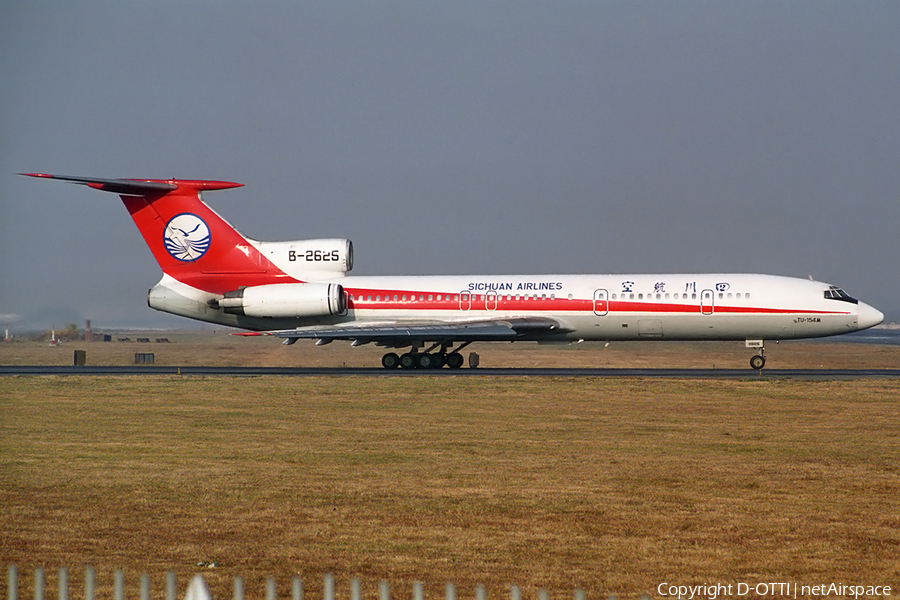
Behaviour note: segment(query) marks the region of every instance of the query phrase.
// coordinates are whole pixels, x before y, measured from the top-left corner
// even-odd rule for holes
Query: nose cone
[[[858,316],[857,321],[858,329],[861,330],[869,328],[879,324],[884,320],[884,316],[882,312],[871,306],[862,302],[858,302]]]

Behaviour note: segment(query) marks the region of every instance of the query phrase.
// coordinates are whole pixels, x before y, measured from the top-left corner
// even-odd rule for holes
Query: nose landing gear
[[[744,345],[748,348],[754,348],[758,349],[758,354],[750,358],[750,365],[753,370],[761,371],[764,367],[766,362],[765,355],[764,340],[746,340]]]
[[[762,370],[765,365],[766,360],[761,350],[760,354],[751,357],[750,362],[750,366],[755,370]]]

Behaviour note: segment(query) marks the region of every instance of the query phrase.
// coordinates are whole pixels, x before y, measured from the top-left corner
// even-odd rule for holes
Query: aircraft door
[[[714,294],[713,290],[709,289],[705,289],[701,291],[701,313],[705,315],[712,315],[714,312]]]
[[[467,311],[471,309],[472,295],[468,291],[464,291],[459,293],[459,309],[462,311]]]
[[[486,310],[496,310],[498,303],[498,295],[496,291],[489,291],[485,296],[485,306]]]
[[[608,302],[608,291],[604,289],[598,289],[594,291],[593,300],[593,310],[596,316],[604,316],[608,314],[609,307]]]

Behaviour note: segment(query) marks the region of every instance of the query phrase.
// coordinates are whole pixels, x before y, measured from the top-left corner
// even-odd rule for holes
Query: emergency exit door
[[[705,315],[712,315],[714,311],[714,294],[713,290],[709,289],[705,289],[701,291],[701,313]]]
[[[604,316],[608,314],[608,292],[604,289],[598,289],[594,291],[593,300],[593,312],[598,316]]]

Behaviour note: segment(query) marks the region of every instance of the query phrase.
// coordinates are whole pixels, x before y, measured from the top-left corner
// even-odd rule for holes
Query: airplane
[[[812,280],[772,275],[739,273],[679,274],[401,276],[348,276],[355,259],[350,239],[315,239],[264,243],[242,235],[203,201],[203,192],[243,187],[239,182],[171,179],[104,179],[21,172],[28,177],[60,180],[118,194],[164,273],[160,281],[147,294],[150,308],[184,317],[249,330],[239,335],[269,335],[291,344],[300,339],[314,339],[319,346],[343,339],[357,346],[372,343],[390,350],[409,349],[401,353],[387,352],[380,361],[385,369],[461,368],[464,361],[460,351],[472,343],[492,341],[554,343],[638,340],[740,340],[757,352],[750,358],[751,369],[761,370],[765,364],[765,341],[816,338],[863,330],[881,323],[885,315],[833,285]]]

